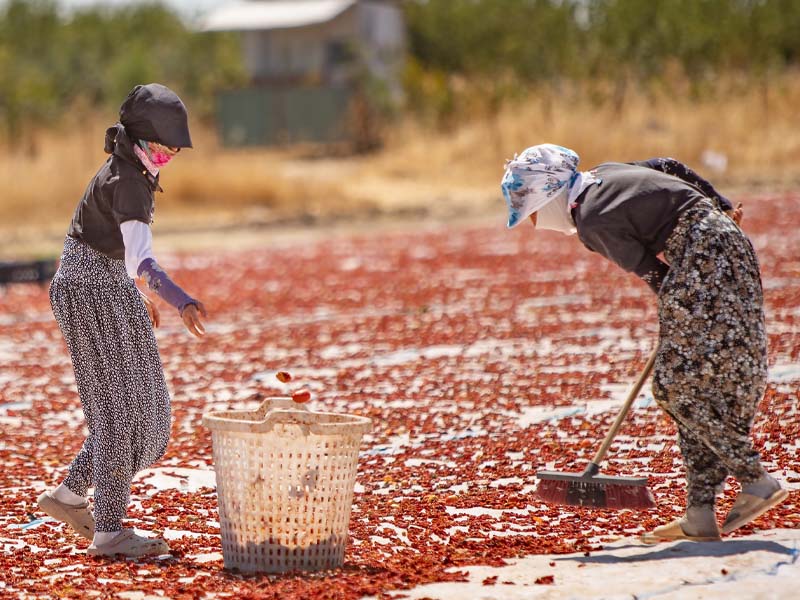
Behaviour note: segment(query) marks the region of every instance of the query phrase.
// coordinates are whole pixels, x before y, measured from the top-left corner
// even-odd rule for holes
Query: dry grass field
[[[195,149],[183,152],[162,174],[163,193],[157,200],[156,232],[293,222],[299,224],[371,219],[376,216],[447,217],[496,211],[502,219],[502,201],[497,187],[504,160],[528,145],[548,141],[575,148],[586,167],[608,160],[635,160],[664,154],[681,159],[712,180],[724,192],[790,189],[800,180],[800,137],[796,108],[800,103],[800,78],[794,76],[757,88],[727,83],[723,99],[693,101],[679,85],[660,96],[629,93],[623,104],[594,106],[587,95],[571,91],[560,96],[533,94],[520,104],[488,116],[485,109],[474,109],[475,116],[446,131],[411,121],[399,123],[386,132],[386,143],[380,151],[367,155],[350,155],[330,149],[302,147],[284,148],[234,149],[221,147],[212,128],[195,124]],[[0,152],[0,258],[54,253],[84,187],[105,157],[102,150],[104,130],[116,117],[113,113],[63,125],[59,130],[39,133],[33,154],[5,144]]]

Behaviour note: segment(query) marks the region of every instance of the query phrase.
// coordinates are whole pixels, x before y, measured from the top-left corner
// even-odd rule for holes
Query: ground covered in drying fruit
[[[682,469],[672,427],[645,390],[612,450],[606,474],[648,475],[659,508],[640,512],[561,508],[544,505],[531,496],[537,469],[578,470],[589,459],[653,346],[657,332],[654,297],[644,284],[584,249],[576,239],[523,227],[508,232],[499,214],[493,224],[479,227],[420,226],[404,231],[298,238],[245,251],[208,251],[161,256],[174,278],[205,303],[210,313],[205,340],[191,339],[167,307],[158,337],[174,405],[173,438],[166,457],[135,481],[128,525],[168,537],[173,554],[149,560],[110,562],[85,556],[85,542],[35,510],[35,499],[42,490],[59,482],[83,439],[82,418],[68,355],[49,309],[46,288],[15,286],[0,290],[0,597],[116,597],[353,598],[379,596],[425,583],[464,579],[467,566],[499,566],[512,557],[590,552],[663,523],[683,510]],[[294,383],[311,391],[309,407],[372,417],[375,428],[363,441],[344,568],[311,576],[248,576],[223,570],[209,435],[200,422],[207,408],[252,408],[265,396],[288,393]],[[762,196],[745,200],[745,223],[761,258],[770,336],[770,384],[753,432],[767,467],[794,490],[786,503],[735,535],[800,526],[798,455],[800,432],[800,196]],[[729,486],[719,508],[729,507],[736,488]],[[295,379],[284,385],[274,375],[284,369]],[[535,584],[553,583],[546,574]]]

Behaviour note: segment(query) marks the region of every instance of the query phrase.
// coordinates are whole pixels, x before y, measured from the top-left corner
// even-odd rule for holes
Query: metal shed
[[[248,88],[223,92],[219,95],[217,105],[218,121],[223,142],[230,145],[272,144],[287,141],[332,141],[348,138],[348,119],[353,94],[366,77],[381,85],[390,98],[400,94],[399,74],[405,52],[405,28],[401,8],[389,0],[261,0],[228,4],[209,14],[202,25],[204,31],[241,31],[244,65],[251,79]]]

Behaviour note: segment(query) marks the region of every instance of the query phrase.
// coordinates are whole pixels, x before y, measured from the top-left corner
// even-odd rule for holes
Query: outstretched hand
[[[145,305],[151,322],[153,327],[155,328],[159,327],[160,323],[160,313],[154,302],[146,295],[142,293],[141,296]]]
[[[201,321],[200,316],[207,319],[207,312],[203,304],[199,301],[188,305],[182,310],[181,317],[187,330],[198,338],[205,336],[205,330]]]
[[[730,210],[726,212],[734,221],[737,225],[741,226],[741,222],[743,217],[743,204],[740,202],[735,209]]]

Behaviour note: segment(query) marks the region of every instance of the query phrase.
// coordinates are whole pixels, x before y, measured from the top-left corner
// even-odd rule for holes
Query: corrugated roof
[[[232,31],[282,29],[299,27],[323,23],[331,20],[355,4],[358,0],[315,0],[275,1],[270,0],[232,3],[221,7],[208,15],[201,24],[201,29],[205,31]]]

